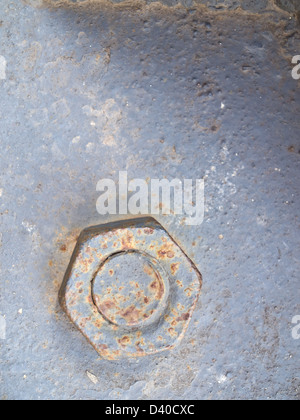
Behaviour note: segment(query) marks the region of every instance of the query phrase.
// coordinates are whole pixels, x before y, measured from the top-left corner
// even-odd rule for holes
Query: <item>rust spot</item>
[[[158,287],[158,281],[155,281],[151,283],[150,286],[151,289],[157,289]]]
[[[116,307],[115,303],[114,302],[110,300],[107,300],[97,306],[99,306],[101,310],[104,315],[107,315],[107,312],[109,312]]]
[[[85,328],[88,322],[89,323],[91,321],[91,317],[87,317],[89,318],[81,318],[81,320],[79,324],[79,325],[81,328]]]
[[[100,319],[97,319],[94,323],[95,327],[100,329],[102,327],[103,323],[104,322]]]
[[[78,257],[78,261],[76,265],[76,269],[83,272],[84,273],[88,273],[90,269],[91,260],[83,259],[82,255],[81,253]]]
[[[144,303],[147,304],[149,303],[149,300],[146,296],[144,299]]]
[[[180,264],[178,263],[172,263],[171,266],[171,271],[172,275],[175,275],[177,272],[179,268]]]
[[[91,296],[87,296],[86,298],[86,302],[90,304],[91,306],[93,304],[93,300]]]
[[[154,229],[150,228],[145,228],[144,231],[144,233],[148,235],[152,235],[154,233]]]
[[[68,305],[71,306],[76,306],[77,304],[77,299],[75,298],[71,299],[67,299]]]
[[[178,310],[177,312],[175,308],[174,307],[171,311],[171,312],[174,316],[178,316]]]
[[[291,153],[295,153],[295,147],[294,146],[290,146],[289,148],[288,146],[288,151]]]
[[[122,311],[119,311],[118,314],[119,315],[124,318],[129,325],[131,325],[136,324],[139,320],[141,315],[139,310],[133,305],[131,305],[131,306]]]
[[[177,336],[177,334],[174,328],[169,328],[168,331],[169,332],[170,336],[175,337]]]
[[[185,289],[185,292],[188,297],[191,297],[193,292],[193,289],[192,288],[189,288]]]
[[[102,333],[99,333],[95,335],[94,338],[94,342],[98,342],[100,339],[102,335]]]
[[[164,289],[163,284],[159,281],[161,280],[157,279],[151,283],[149,287],[150,289],[151,290],[156,292],[156,296],[155,296],[157,300],[161,300],[162,297],[164,293]]]
[[[150,289],[151,290],[156,292],[155,297],[157,300],[161,300],[164,294],[164,287],[159,278],[157,276],[156,280],[155,280],[151,283],[149,287]]]
[[[134,240],[134,236],[132,232],[128,231],[127,231],[125,236],[122,237],[121,241],[123,249],[131,249],[133,246]]]
[[[99,350],[104,351],[108,349],[108,346],[104,344],[102,344],[98,346]]]
[[[172,243],[168,243],[166,242],[157,252],[158,258],[165,259],[166,257],[171,259],[174,258],[175,254],[173,249],[173,245]]]
[[[184,321],[186,321],[190,318],[190,314],[188,313],[184,313],[179,317],[177,319],[178,322]]]
[[[151,266],[147,264],[145,264],[144,267],[144,271],[147,275],[152,276],[153,274],[153,270]]]
[[[136,345],[136,349],[138,353],[145,353],[145,351],[138,345]]]
[[[177,308],[181,311],[185,310],[184,309],[184,306],[182,304],[178,303],[177,306]]]
[[[110,277],[111,276],[115,275],[114,274],[114,270],[110,269],[112,270],[109,270]]]
[[[131,341],[130,337],[126,336],[125,336],[120,339],[118,339],[119,344],[124,348],[131,343]]]

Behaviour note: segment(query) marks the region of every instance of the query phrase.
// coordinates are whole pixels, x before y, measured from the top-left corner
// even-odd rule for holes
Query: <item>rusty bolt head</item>
[[[69,317],[103,358],[113,360],[128,357],[144,356],[173,348],[182,338],[187,328],[200,293],[202,281],[201,275],[195,266],[160,224],[150,217],[128,221],[123,221],[85,229],[80,236],[60,291],[60,302]]]

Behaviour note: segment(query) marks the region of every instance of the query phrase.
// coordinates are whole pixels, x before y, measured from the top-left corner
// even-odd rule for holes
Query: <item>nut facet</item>
[[[151,217],[126,221],[122,221],[86,229],[81,233],[60,291],[60,302],[69,317],[103,358],[114,360],[127,357],[144,356],[173,348],[182,338],[186,330],[198,299],[202,283],[201,275],[195,266],[160,224]]]

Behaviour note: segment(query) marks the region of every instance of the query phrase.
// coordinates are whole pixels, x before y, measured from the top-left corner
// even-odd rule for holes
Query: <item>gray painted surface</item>
[[[299,0],[275,0],[275,4],[284,10],[291,12],[299,12],[300,10],[300,4]]]
[[[107,3],[53,7],[30,7],[24,3],[42,6],[42,1],[2,0],[0,15],[0,111],[1,169],[0,175],[1,275],[0,398],[5,399],[161,399],[256,398],[299,399],[299,366],[300,342],[292,338],[292,318],[300,313],[299,272],[299,91],[299,82],[291,77],[291,57],[300,54],[299,27],[295,16],[275,9],[268,1],[268,12],[257,13],[255,2],[243,2],[246,10],[218,10],[211,0],[209,9],[201,6],[171,8],[157,4],[114,6]],[[130,178],[206,178],[206,213],[204,223],[198,227],[188,227],[162,215],[159,220],[193,260],[203,275],[204,283],[200,300],[185,338],[179,347],[172,352],[133,361],[104,362],[64,315],[57,302],[57,294],[79,233],[85,227],[109,221],[96,213],[96,182],[102,178],[118,179],[118,170],[127,170]],[[239,2],[223,1],[231,8]]]

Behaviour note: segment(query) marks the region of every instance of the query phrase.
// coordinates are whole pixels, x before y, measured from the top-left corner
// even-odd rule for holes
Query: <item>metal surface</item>
[[[298,0],[275,0],[275,5],[276,5],[286,11],[294,13],[299,13],[300,11],[300,4]]]
[[[275,7],[274,2],[212,1],[186,7],[132,2],[115,5],[105,2],[76,4],[53,7],[41,1],[0,0],[0,124],[1,154],[0,187],[1,253],[0,332],[0,399],[23,399],[207,399],[246,398],[299,399],[300,381],[299,365],[300,341],[292,338],[293,317],[300,314],[299,265],[299,149],[300,86],[292,77],[292,57],[300,54],[299,25],[296,15]],[[96,209],[98,179],[110,178],[117,182],[119,170],[128,170],[129,179],[174,179],[205,178],[205,218],[202,226],[188,227],[173,217],[159,216],[158,220],[196,265],[204,279],[201,295],[183,341],[174,350],[144,357],[113,362],[101,359],[60,308],[57,296],[80,232],[86,227],[110,222],[114,217],[99,216]]]
[[[199,296],[202,279],[200,274],[194,265],[167,233],[154,219],[148,218],[110,224],[87,229],[81,234],[71,262],[66,274],[64,283],[60,292],[61,303],[68,315],[101,356],[110,361],[126,357],[140,357],[172,349],[182,338],[187,328]]]

